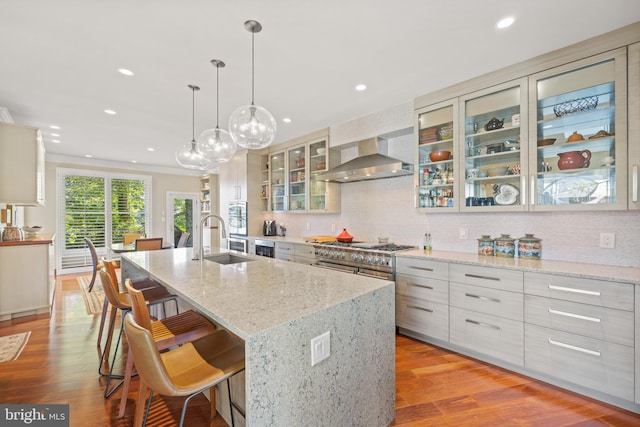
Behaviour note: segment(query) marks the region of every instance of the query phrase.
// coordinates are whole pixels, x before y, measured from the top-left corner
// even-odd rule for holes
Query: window
[[[58,236],[64,236],[64,240],[59,239],[60,244],[59,249],[58,268],[66,273],[83,270],[92,265],[91,256],[84,242],[85,236],[92,240],[100,257],[105,256],[109,245],[115,242],[122,242],[124,233],[141,233],[150,234],[151,178],[146,176],[115,174],[105,172],[67,169],[58,168]]]

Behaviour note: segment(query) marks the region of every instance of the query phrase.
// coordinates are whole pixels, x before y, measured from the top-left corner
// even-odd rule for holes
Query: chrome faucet
[[[191,260],[203,260],[204,256],[204,242],[203,244],[204,236],[204,232],[205,222],[210,218],[214,217],[218,219],[221,225],[222,239],[226,238],[226,232],[225,223],[222,217],[218,215],[214,214],[208,214],[203,217],[201,221],[200,240],[199,248],[198,253],[197,252]]]

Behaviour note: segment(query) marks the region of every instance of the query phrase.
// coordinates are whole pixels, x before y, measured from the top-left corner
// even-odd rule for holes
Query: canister
[[[478,254],[481,255],[494,256],[494,239],[487,235],[482,235],[482,237],[478,239]]]
[[[511,238],[509,234],[501,234],[501,236],[495,239],[495,256],[502,257],[514,257],[515,253],[515,239]]]
[[[541,259],[541,252],[542,248],[541,243],[541,239],[537,238],[532,234],[525,234],[525,236],[518,239],[518,254],[520,258],[537,259]]]

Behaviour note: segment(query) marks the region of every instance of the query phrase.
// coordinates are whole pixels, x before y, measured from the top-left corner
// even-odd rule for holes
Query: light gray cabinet
[[[45,205],[45,150],[43,141],[39,130],[35,128],[5,123],[0,123],[0,203],[30,206]]]
[[[307,244],[296,243],[294,247],[294,261],[301,264],[312,265],[315,261],[315,249],[313,245]]]
[[[288,261],[294,262],[295,258],[295,244],[290,242],[286,242],[276,241],[275,244],[275,255],[276,259]]]

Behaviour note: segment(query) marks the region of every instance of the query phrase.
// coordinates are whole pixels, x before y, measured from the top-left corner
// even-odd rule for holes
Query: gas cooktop
[[[377,243],[357,242],[345,243],[335,241],[337,242],[328,242],[320,243],[315,245],[350,248],[364,250],[372,250],[390,252],[394,252],[406,250],[415,248],[414,246],[406,245],[402,245],[391,243]]]

